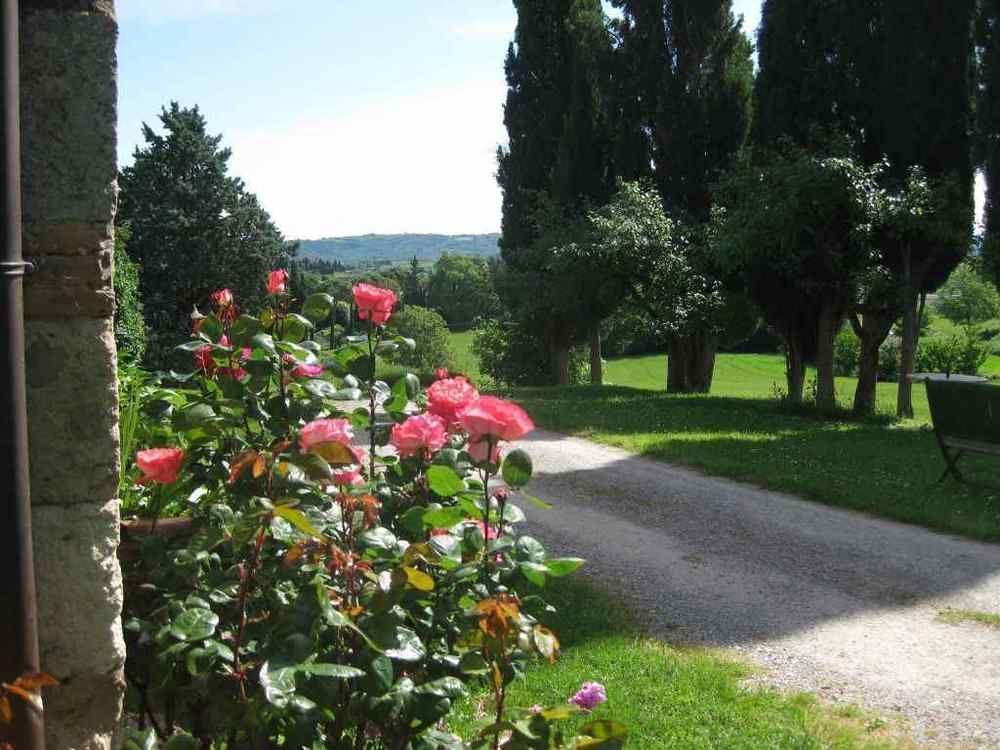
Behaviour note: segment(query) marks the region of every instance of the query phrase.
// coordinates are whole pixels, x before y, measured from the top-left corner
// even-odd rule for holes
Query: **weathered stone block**
[[[26,354],[32,506],[46,505],[101,504],[117,495],[118,461],[117,400],[114,330],[112,320],[83,318],[54,321],[30,320],[26,321]]]
[[[116,557],[119,523],[117,498],[103,504],[33,507],[33,524],[42,668],[60,680],[60,685],[45,692],[47,747],[62,750],[104,750],[111,747],[117,729],[124,687],[125,646],[121,633],[122,580]]]
[[[105,318],[113,315],[115,303],[112,275],[113,261],[113,242],[109,239],[99,252],[86,255],[51,255],[32,258],[35,267],[24,285],[24,297],[25,315],[31,319],[84,317],[91,318]]]
[[[114,17],[109,12],[69,12],[52,6],[77,6],[81,3],[35,3],[26,4],[21,10],[21,91],[23,219],[30,236],[32,224],[49,225],[67,222],[109,222],[113,219],[116,196],[116,45],[117,29]]]

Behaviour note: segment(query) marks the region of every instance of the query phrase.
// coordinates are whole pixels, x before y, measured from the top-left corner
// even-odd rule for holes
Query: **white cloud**
[[[271,11],[281,7],[281,0],[118,0],[116,4],[118,16],[123,20],[151,23],[162,23],[216,15],[246,15]]]
[[[449,27],[452,34],[469,41],[507,41],[513,39],[516,22],[516,17],[502,21],[473,21],[453,24]]]
[[[245,180],[288,238],[310,238],[378,232],[498,232],[501,195],[495,181],[497,144],[506,140],[502,122],[503,81],[497,80],[382,99],[337,117],[296,121],[279,129],[239,130],[226,134],[233,151],[231,171]]]

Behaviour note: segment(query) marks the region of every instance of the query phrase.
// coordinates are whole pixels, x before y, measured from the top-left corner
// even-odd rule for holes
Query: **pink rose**
[[[318,378],[324,371],[324,367],[320,364],[299,364],[292,369],[290,374],[294,378]]]
[[[469,405],[479,397],[479,393],[469,381],[462,377],[451,378],[439,380],[430,385],[426,392],[428,412],[441,417],[450,428],[459,423],[459,412]]]
[[[397,299],[396,294],[391,290],[364,283],[360,283],[353,286],[352,291],[358,311],[358,317],[362,320],[371,320],[373,325],[380,326],[385,324],[389,319]]]
[[[237,366],[235,367],[219,367],[216,372],[220,377],[227,378],[239,381],[248,376],[248,371],[242,367]]]
[[[486,437],[496,440],[516,440],[534,429],[534,424],[528,415],[519,405],[491,396],[483,396],[466,406],[459,414],[459,421],[470,437],[470,442],[479,442]]]
[[[487,459],[487,454],[490,442],[489,438],[484,438],[478,441],[469,443],[466,450],[474,462],[479,463],[484,463]],[[501,459],[501,448],[495,441],[492,449],[489,453],[489,462],[498,465]]]
[[[448,369],[443,367],[435,369],[435,380],[441,380],[448,379],[450,376]]]
[[[217,307],[222,308],[232,305],[234,300],[232,292],[229,288],[224,288],[216,291],[211,294],[211,300]]]
[[[605,702],[607,698],[604,686],[596,682],[585,682],[577,693],[573,697],[569,699],[569,702],[587,711],[591,710],[598,705]]]
[[[323,443],[336,442],[349,446],[354,435],[350,423],[345,419],[318,419],[306,425],[300,430],[299,439],[299,444],[302,451],[309,451],[312,446]]]
[[[487,541],[489,541],[497,539],[499,535],[497,528],[491,525],[488,528],[483,521],[478,521],[474,524]]]
[[[177,480],[179,471],[184,460],[185,454],[183,450],[174,448],[156,448],[139,451],[136,455],[136,463],[143,475],[137,483],[144,484],[153,482],[163,484],[172,484]]]
[[[364,484],[364,479],[358,466],[347,466],[333,471],[332,478],[333,483],[339,487],[350,486],[354,486]]]
[[[404,423],[392,425],[390,441],[401,457],[409,457],[413,456],[424,458],[442,448],[447,440],[447,428],[445,422],[439,417],[433,414],[422,414],[409,417]]]
[[[283,269],[272,270],[268,275],[267,284],[268,294],[273,295],[284,293],[289,276],[287,271]]]

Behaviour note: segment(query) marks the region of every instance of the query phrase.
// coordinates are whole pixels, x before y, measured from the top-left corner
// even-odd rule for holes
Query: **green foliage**
[[[551,382],[551,363],[543,342],[530,327],[510,325],[496,320],[482,320],[473,333],[472,351],[478,360],[480,371],[498,383],[508,385],[535,385]],[[580,349],[570,351],[569,374],[571,383],[584,383],[589,381],[589,364],[588,355]]]
[[[440,313],[449,326],[468,327],[479,317],[495,317],[500,312],[500,303],[486,262],[480,259],[443,253],[435,264],[429,280],[427,294],[428,306]]]
[[[167,365],[174,342],[190,332],[192,308],[208,308],[210,293],[227,285],[250,307],[263,302],[262,277],[271,269],[286,266],[292,251],[255,196],[247,191],[242,181],[228,174],[229,149],[221,147],[221,136],[209,136],[205,119],[197,108],[186,109],[173,102],[159,114],[165,132],[162,136],[144,124],[145,145],[136,149],[133,163],[120,173],[119,221],[130,229],[129,254],[140,266],[140,284],[149,334],[147,361],[155,365]]]
[[[835,375],[839,377],[856,377],[858,373],[858,368],[861,351],[860,340],[849,325],[843,325],[837,335],[834,344],[834,367]],[[898,377],[899,353],[899,339],[895,335],[886,338],[879,348],[878,378],[879,382],[895,382]]]
[[[957,267],[937,293],[936,310],[942,315],[957,324],[966,326],[983,322],[992,318],[1000,317],[1000,294],[994,284],[984,279],[969,262],[964,262]]]
[[[413,340],[416,344],[415,348],[402,347],[395,355],[395,361],[422,374],[429,374],[439,367],[452,368],[454,364],[449,339],[449,331],[444,319],[436,311],[410,304],[395,314],[391,322],[391,330],[403,337]]]
[[[128,227],[117,227],[115,233],[114,256],[114,278],[115,306],[114,323],[116,344],[120,363],[140,361],[144,355],[146,347],[146,330],[139,284],[139,269],[126,252],[130,234]]]
[[[976,150],[977,162],[983,170],[987,185],[984,218],[985,229],[982,246],[986,272],[993,278],[994,282],[1000,282],[1000,0],[982,0],[979,4],[979,15],[977,26],[977,44],[979,56],[976,109]]]
[[[931,336],[921,339],[916,356],[916,370],[920,372],[947,373],[976,375],[988,359],[990,352],[990,345],[979,338],[971,327],[966,327],[960,332],[949,335],[941,335]]]
[[[548,559],[542,543],[514,531],[525,515],[493,480],[502,476],[519,486],[531,479],[531,461],[516,449],[498,466],[471,458],[466,432],[457,432],[410,456],[386,455],[389,433],[373,411],[339,409],[344,400],[379,402],[393,422],[404,422],[409,402],[425,403],[418,379],[408,373],[392,387],[375,379],[376,353],[409,347],[409,342],[378,326],[331,352],[329,374],[315,371],[319,347],[308,335],[332,308],[330,297],[309,298],[296,314],[289,293],[271,294],[260,314],[233,316],[231,305],[220,302],[179,350],[198,370],[140,386],[141,442],[169,450],[138,455],[125,477],[146,476],[133,507],[151,520],[146,538],[127,544],[125,611],[130,707],[154,725],[152,733],[128,738],[135,747],[240,747],[412,748],[416,750],[458,750],[497,745],[499,735],[513,728],[509,748],[537,749],[536,738],[546,737],[545,750],[568,750],[610,726],[566,724],[579,712],[571,706],[534,716],[502,709],[472,732],[468,746],[441,728],[455,701],[467,693],[466,685],[485,673],[498,706],[532,657],[555,658],[559,641],[522,603],[530,600],[543,612],[539,588],[574,571],[582,561],[571,558]],[[186,516],[181,535],[152,533],[167,509]],[[351,442],[351,425],[369,434],[367,454]],[[170,462],[166,475],[149,467],[149,460]],[[619,744],[625,729],[615,725],[612,739]]]

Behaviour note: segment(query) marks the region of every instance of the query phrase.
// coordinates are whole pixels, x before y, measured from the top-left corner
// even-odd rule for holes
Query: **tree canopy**
[[[232,151],[221,146],[221,137],[208,134],[206,120],[197,107],[183,108],[175,101],[161,111],[162,136],[147,124],[143,125],[144,146],[136,148],[133,163],[120,172],[119,222],[128,226],[131,234],[127,251],[140,267],[140,284],[150,336],[147,358],[154,364],[163,364],[172,345],[190,331],[190,315],[194,306],[206,306],[210,293],[221,287],[231,287],[241,305],[253,306],[264,298],[262,280],[270,269],[286,266],[294,252],[253,193],[248,192],[242,180],[229,174],[228,163]]]

